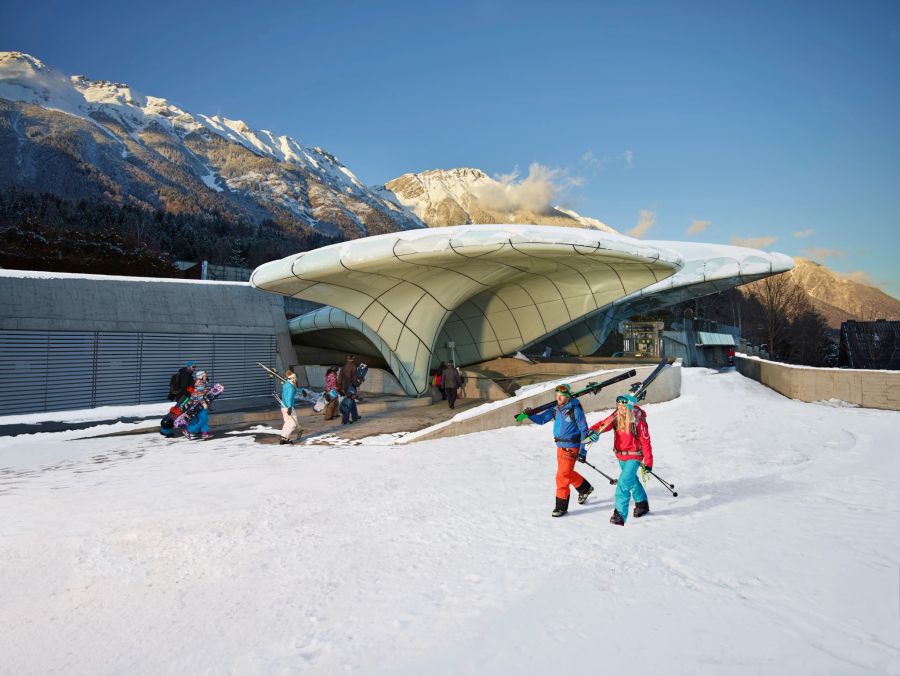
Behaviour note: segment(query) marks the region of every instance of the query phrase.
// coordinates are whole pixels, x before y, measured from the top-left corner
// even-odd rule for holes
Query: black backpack
[[[178,397],[179,393],[178,389],[178,379],[180,371],[172,375],[169,382],[168,401],[175,401]]]

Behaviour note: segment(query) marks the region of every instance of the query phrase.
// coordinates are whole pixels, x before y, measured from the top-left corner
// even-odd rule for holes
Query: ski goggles
[[[568,397],[572,396],[571,395],[571,388],[568,384],[564,384],[556,387],[554,392],[558,394],[563,394]]]
[[[616,398],[616,403],[628,404],[629,400],[623,396],[620,396]]]

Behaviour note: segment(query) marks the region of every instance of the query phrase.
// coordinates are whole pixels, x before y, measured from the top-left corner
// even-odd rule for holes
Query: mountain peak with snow
[[[511,178],[497,179],[476,168],[463,167],[445,170],[434,169],[416,173],[407,173],[385,184],[383,192],[392,194],[395,201],[414,212],[421,220],[431,227],[471,224],[511,223],[536,224],[589,228],[610,232],[617,232],[597,219],[584,217],[572,210],[553,205],[556,189],[549,181],[525,179],[517,182]]]
[[[283,224],[312,228],[330,236],[356,237],[425,226],[415,215],[366,186],[332,154],[318,147],[308,148],[292,137],[254,128],[242,120],[188,112],[160,97],[145,95],[125,84],[78,75],[67,76],[23,52],[0,52],[0,97],[13,105],[10,111],[0,108],[0,114],[9,114],[12,142],[7,146],[17,151],[11,159],[18,170],[12,184],[48,192],[70,199],[81,199],[92,193],[109,194],[108,184],[122,186],[120,201],[139,202],[153,209],[167,209],[177,200],[179,210],[224,213],[241,220],[272,219]],[[75,145],[82,155],[59,160],[78,173],[101,172],[97,187],[58,192],[58,186],[29,174],[37,147],[59,142],[65,136],[68,149],[54,148],[56,152],[70,153]],[[56,139],[26,134],[21,123],[38,119],[40,126],[55,129]],[[218,196],[203,195],[209,190]]]

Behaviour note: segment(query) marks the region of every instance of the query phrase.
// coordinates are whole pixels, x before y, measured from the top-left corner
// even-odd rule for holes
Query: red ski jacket
[[[632,425],[632,429],[622,430],[615,429],[615,422],[606,431],[614,429],[614,452],[617,458],[622,461],[639,460],[649,467],[653,465],[652,447],[645,412],[639,407],[634,407],[633,412],[635,423]],[[590,431],[597,431],[615,419],[615,411],[612,414],[590,427]]]

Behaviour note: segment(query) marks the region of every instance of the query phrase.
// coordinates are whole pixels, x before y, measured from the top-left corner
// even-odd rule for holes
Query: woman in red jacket
[[[626,520],[631,497],[635,499],[634,516],[641,517],[650,511],[647,495],[637,475],[642,463],[648,470],[652,469],[653,461],[651,440],[644,411],[638,406],[635,398],[629,394],[617,396],[615,412],[589,428],[589,438],[595,442],[601,433],[610,429],[614,430],[614,452],[619,462],[620,472],[616,490],[616,506],[609,523],[616,525],[624,525]]]

